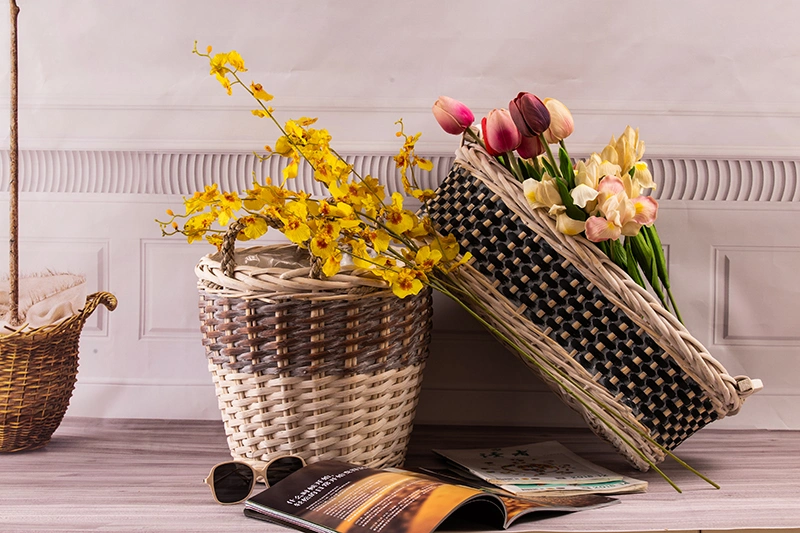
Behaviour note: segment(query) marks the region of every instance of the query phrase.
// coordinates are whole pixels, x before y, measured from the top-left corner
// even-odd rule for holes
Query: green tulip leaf
[[[566,212],[569,217],[575,220],[584,221],[587,219],[587,214],[583,210],[576,206],[566,183],[560,178],[554,178],[558,190],[563,203],[566,209]]]
[[[575,187],[574,178],[574,171],[572,163],[570,158],[563,145],[559,149],[559,157],[562,176],[566,179],[567,185],[570,190]]]
[[[632,242],[630,238],[626,238],[624,245],[627,255],[627,264],[626,271],[637,284],[643,288],[646,288],[645,282],[641,275],[639,265],[637,262],[632,249]]]

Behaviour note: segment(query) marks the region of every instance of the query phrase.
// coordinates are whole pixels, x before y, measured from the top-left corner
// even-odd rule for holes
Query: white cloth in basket
[[[63,273],[46,272],[20,278],[19,283],[19,311],[21,323],[29,328],[36,328],[57,323],[79,312],[86,303],[86,280],[84,275]],[[0,282],[0,314],[2,318],[0,325],[0,335],[6,335],[20,328],[11,326],[9,316],[10,299],[9,290],[9,279]]]

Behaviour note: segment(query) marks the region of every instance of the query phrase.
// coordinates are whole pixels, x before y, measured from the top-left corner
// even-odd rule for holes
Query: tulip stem
[[[468,133],[471,138],[482,147],[485,148],[485,146],[483,140],[473,131],[471,127],[467,127],[464,133]]]
[[[510,152],[506,152],[506,155],[510,164],[512,168],[512,172],[519,182],[523,181],[522,172],[520,168],[519,163],[517,159],[514,155],[512,151],[508,151]]]
[[[560,172],[559,165],[557,164],[552,151],[549,144],[545,138],[544,134],[540,134],[539,137],[543,145],[545,146],[546,152],[551,162],[554,172],[559,175],[554,177],[560,176]],[[560,177],[564,178],[563,176]]]

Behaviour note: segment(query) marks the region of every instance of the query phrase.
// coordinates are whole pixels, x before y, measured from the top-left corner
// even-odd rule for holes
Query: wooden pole
[[[10,284],[10,303],[9,318],[11,325],[16,326],[20,325],[19,310],[19,285],[18,230],[18,89],[18,79],[17,24],[19,9],[15,0],[10,0],[11,22],[10,34],[11,38],[10,49],[11,53],[10,76],[11,119],[10,124],[10,167],[9,188],[10,200],[9,253],[10,266],[9,270]]]

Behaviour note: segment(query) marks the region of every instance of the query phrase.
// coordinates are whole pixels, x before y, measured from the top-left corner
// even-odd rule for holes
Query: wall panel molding
[[[277,157],[261,162],[253,153],[241,153],[106,151],[28,150],[21,152],[21,191],[26,192],[57,193],[92,193],[189,195],[209,184],[218,183],[223,190],[243,190],[251,186],[253,173],[257,176],[280,176],[286,160]],[[800,159],[754,159],[665,157],[646,159],[659,185],[652,195],[661,200],[737,202],[800,202]],[[390,193],[403,188],[391,154],[352,154],[346,157],[361,175],[369,174],[381,178]],[[444,179],[453,161],[453,156],[431,155],[435,170],[420,177],[421,186],[433,188]],[[321,184],[315,182],[309,168],[303,167],[294,186],[318,194],[324,193]],[[8,189],[8,152],[0,152],[0,188]]]
[[[714,246],[714,277],[715,281],[714,324],[714,345],[770,347],[800,347],[800,336],[797,332],[796,321],[797,302],[795,294],[787,290],[786,284],[800,264],[800,247],[774,246]]]

